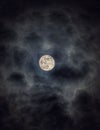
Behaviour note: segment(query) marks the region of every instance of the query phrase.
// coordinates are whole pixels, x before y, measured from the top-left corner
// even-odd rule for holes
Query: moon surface
[[[49,55],[44,55],[40,58],[39,63],[39,65],[41,69],[45,71],[49,71],[53,69],[55,66],[55,61],[53,57]]]

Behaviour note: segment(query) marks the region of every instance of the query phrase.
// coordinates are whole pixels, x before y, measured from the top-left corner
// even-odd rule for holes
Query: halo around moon
[[[39,65],[42,70],[47,71],[48,71],[52,70],[55,66],[55,61],[53,57],[49,55],[43,55],[39,60]]]

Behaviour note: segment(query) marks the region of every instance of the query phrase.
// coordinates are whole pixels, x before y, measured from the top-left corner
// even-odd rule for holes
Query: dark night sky
[[[99,1],[95,0],[91,1],[91,0],[82,1],[76,0],[68,0],[56,1],[58,0],[51,1],[39,0],[35,1],[29,0],[1,0],[0,3],[0,130],[69,130],[100,130],[100,71],[100,5]],[[41,56],[46,54],[51,55],[55,60],[56,65],[54,69],[50,71],[46,72],[40,69],[38,62]]]

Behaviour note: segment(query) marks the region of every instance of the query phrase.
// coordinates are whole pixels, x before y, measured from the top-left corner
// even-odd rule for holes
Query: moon
[[[40,58],[39,63],[39,65],[41,69],[45,71],[49,71],[53,69],[55,66],[55,61],[53,57],[49,55],[44,55]]]

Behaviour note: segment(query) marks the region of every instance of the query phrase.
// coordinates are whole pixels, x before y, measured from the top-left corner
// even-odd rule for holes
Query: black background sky
[[[85,0],[87,1],[79,0],[64,0],[60,1],[38,0],[37,1],[31,0],[1,0],[0,3],[0,130],[45,130],[100,130],[100,73],[99,75],[100,69],[100,2],[96,0]],[[48,54],[54,57],[56,65],[54,69],[50,71],[46,72],[40,69],[38,62],[40,57],[45,54]]]

